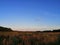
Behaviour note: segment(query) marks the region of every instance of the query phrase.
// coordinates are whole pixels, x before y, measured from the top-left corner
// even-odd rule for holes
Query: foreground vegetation
[[[40,31],[35,31],[35,32],[28,32],[26,31],[26,32],[22,32],[21,30],[19,33],[18,31],[12,31],[12,29],[9,28],[5,28],[5,27],[0,27],[0,45],[60,45],[60,32],[58,31],[56,32],[56,30],[53,31],[43,31],[43,32],[40,32]],[[58,29],[58,30],[60,30]],[[8,30],[8,31],[7,31]]]

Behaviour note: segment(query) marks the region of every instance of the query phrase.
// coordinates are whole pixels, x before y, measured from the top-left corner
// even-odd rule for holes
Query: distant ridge
[[[14,31],[10,28],[8,28],[0,26],[0,31]]]
[[[42,32],[60,32],[60,29],[55,29],[51,31],[51,30],[46,31],[48,30]]]

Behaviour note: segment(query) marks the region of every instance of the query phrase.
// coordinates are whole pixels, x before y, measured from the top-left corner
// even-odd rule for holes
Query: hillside
[[[0,31],[4,32],[5,31],[14,31],[10,28],[0,26]]]

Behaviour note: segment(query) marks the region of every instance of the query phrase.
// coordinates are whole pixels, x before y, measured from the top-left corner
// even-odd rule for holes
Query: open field
[[[7,31],[9,32],[0,32],[0,45],[60,45],[60,32],[26,32],[28,31],[24,32],[20,31],[22,32],[14,31],[9,31],[11,32]]]

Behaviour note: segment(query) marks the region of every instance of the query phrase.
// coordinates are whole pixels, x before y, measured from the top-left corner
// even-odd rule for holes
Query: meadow
[[[6,32],[0,32],[0,45],[60,45],[60,32],[44,32],[32,31],[6,31],[8,32],[4,31]]]

